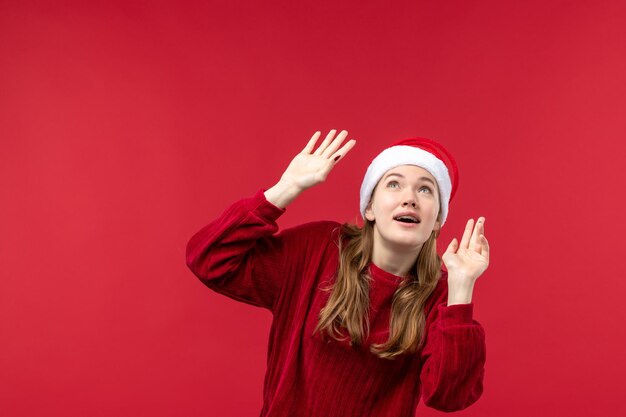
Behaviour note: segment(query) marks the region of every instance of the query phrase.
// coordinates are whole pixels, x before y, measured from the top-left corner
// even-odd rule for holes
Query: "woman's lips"
[[[405,227],[415,227],[419,225],[421,223],[405,222],[400,221],[398,220],[394,220],[402,226]]]

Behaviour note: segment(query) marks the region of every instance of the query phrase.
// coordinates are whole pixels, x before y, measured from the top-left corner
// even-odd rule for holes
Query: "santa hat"
[[[378,182],[388,170],[403,165],[415,165],[427,170],[436,180],[439,191],[442,215],[441,226],[445,223],[448,213],[449,203],[454,196],[458,187],[458,169],[455,161],[449,151],[439,143],[430,139],[417,137],[400,140],[381,152],[370,164],[363,180],[360,191],[360,208],[361,214],[365,219],[365,212],[375,187]]]

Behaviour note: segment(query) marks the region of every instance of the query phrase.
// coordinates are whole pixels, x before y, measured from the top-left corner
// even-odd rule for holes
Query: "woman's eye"
[[[425,189],[429,191],[430,194],[432,191],[429,187],[425,186],[424,186],[419,190]]]
[[[387,184],[388,188],[391,184],[395,184],[398,185],[398,182],[396,181],[391,181]]]

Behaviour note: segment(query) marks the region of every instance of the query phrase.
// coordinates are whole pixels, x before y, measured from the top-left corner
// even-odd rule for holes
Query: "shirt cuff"
[[[473,324],[473,303],[463,304],[456,304],[448,306],[444,302],[438,306],[442,328],[457,325],[462,325]]]
[[[254,194],[253,198],[254,206],[252,210],[260,217],[266,220],[274,221],[278,219],[280,216],[286,212],[286,208],[281,208],[276,206],[267,200],[264,193],[267,189],[261,188]]]

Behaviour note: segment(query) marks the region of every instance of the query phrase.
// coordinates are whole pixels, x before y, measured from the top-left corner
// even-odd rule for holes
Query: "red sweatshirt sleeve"
[[[484,329],[477,321],[473,320],[473,303],[447,306],[448,293],[446,280],[445,290],[440,293],[427,321],[428,331],[426,342],[421,354],[422,360],[421,380],[423,400],[425,405],[438,410],[447,412],[458,411],[466,408],[478,400],[483,390],[484,366],[486,358],[486,349]]]
[[[278,229],[276,221],[286,210],[273,205],[264,196],[265,189],[260,189],[253,197],[240,200],[231,205],[216,219],[204,227],[191,237],[186,247],[186,263],[193,273],[208,287],[217,292],[239,301],[266,308],[272,311],[282,285],[284,266],[288,248],[282,233],[274,236]]]

